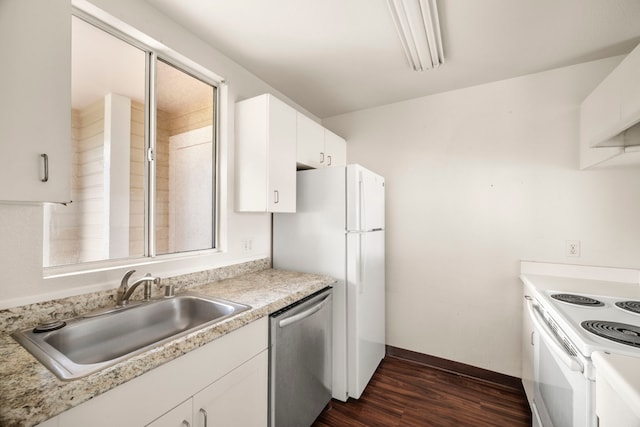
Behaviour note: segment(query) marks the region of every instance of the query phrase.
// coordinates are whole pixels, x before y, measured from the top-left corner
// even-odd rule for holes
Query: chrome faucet
[[[159,285],[161,280],[159,277],[154,277],[148,273],[143,277],[136,280],[129,286],[128,281],[131,276],[136,270],[128,270],[122,278],[121,284],[117,291],[116,304],[117,307],[122,307],[127,305],[133,292],[140,284],[144,284],[143,300],[146,301],[150,300],[151,296],[151,283]]]

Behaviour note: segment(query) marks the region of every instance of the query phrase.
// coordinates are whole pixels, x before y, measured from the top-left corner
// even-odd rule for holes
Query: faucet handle
[[[137,271],[135,270],[128,270],[124,275],[121,281],[121,288],[125,290],[127,289],[128,285],[128,281],[131,276]]]
[[[167,298],[174,297],[175,295],[175,288],[174,284],[165,284],[161,286],[165,287],[164,288],[164,297]]]

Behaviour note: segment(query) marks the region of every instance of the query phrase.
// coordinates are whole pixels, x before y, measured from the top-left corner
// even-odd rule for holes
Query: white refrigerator
[[[384,178],[358,165],[345,166],[297,171],[297,213],[273,214],[273,268],[328,275],[337,279],[333,293],[333,375],[332,396],[342,401],[352,398],[359,398],[385,354],[385,258],[384,205],[385,195]]]

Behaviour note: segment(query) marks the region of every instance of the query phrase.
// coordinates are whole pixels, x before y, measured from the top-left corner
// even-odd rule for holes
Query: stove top
[[[640,357],[640,301],[628,300],[624,298],[595,295],[547,291],[542,294],[543,298],[542,305],[551,317],[568,336],[583,356],[589,357],[593,351],[603,351]]]

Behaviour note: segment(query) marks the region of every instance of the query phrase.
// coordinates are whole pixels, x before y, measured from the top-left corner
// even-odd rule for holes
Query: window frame
[[[221,180],[221,139],[223,134],[222,125],[222,117],[226,117],[227,84],[224,78],[133,28],[106,14],[90,13],[73,5],[70,17],[78,18],[139,49],[145,54],[145,85],[144,120],[145,134],[144,165],[145,182],[144,255],[124,258],[99,260],[67,265],[43,267],[43,279],[55,279],[113,270],[166,262],[172,265],[183,260],[189,260],[186,264],[198,264],[197,259],[221,253],[222,232],[221,227],[222,219]],[[156,158],[156,141],[157,109],[155,96],[156,78],[156,61],[161,61],[215,88],[212,142],[213,146],[212,171],[212,188],[214,192],[212,200],[212,248],[164,254],[156,254],[156,216]],[[48,231],[43,229],[43,246],[45,237]]]

